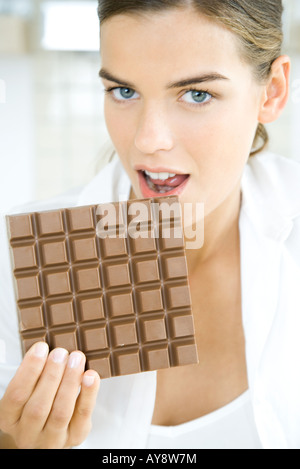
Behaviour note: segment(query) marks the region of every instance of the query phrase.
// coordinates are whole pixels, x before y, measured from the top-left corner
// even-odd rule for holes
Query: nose
[[[143,114],[139,116],[139,123],[135,138],[135,146],[141,153],[148,154],[154,154],[160,151],[170,151],[173,147],[174,143],[170,123],[166,114],[163,110],[153,107],[150,109],[144,110]]]

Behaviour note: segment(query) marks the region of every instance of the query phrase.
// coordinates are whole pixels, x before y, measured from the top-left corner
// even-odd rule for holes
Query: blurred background
[[[86,183],[106,164],[108,155],[102,152],[109,140],[103,117],[103,89],[98,74],[100,67],[99,42],[99,24],[96,11],[97,0],[0,0],[0,212],[4,213],[12,207],[34,200],[46,199]],[[285,37],[284,52],[290,55],[293,62],[290,100],[280,120],[268,126],[271,139],[270,150],[300,161],[300,0],[285,0],[284,27]]]

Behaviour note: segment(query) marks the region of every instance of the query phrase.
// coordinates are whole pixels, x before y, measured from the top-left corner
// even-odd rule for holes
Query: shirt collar
[[[118,156],[116,154],[111,161],[98,173],[90,183],[88,183],[80,194],[77,203],[78,206],[84,205],[116,202],[128,200],[129,198],[131,186],[131,182]]]
[[[242,181],[242,206],[241,210],[245,213],[259,231],[267,237],[280,242],[284,242],[288,237],[293,227],[293,220],[300,215],[300,165],[299,163],[277,155],[269,153],[264,153],[249,159],[244,171]]]

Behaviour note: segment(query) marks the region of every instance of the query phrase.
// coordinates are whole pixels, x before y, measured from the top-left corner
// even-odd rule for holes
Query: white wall
[[[5,212],[12,207],[20,204],[25,203],[33,198],[35,194],[35,165],[34,142],[34,116],[32,104],[34,99],[33,90],[32,60],[27,57],[0,57],[0,80],[2,80],[2,95],[0,101],[0,212]],[[5,88],[5,92],[3,96],[3,88]]]
[[[34,106],[36,133],[36,166],[38,174],[36,193],[38,198],[44,198],[64,192],[75,186],[87,183],[96,173],[96,164],[100,149],[107,136],[103,113],[103,90],[98,74],[100,67],[100,52],[81,53],[75,52],[38,52],[34,58],[34,79],[35,95]]]
[[[267,126],[270,136],[270,150],[281,154],[287,157],[300,161],[300,0],[284,0],[285,11],[284,16],[284,31],[285,39],[282,53],[290,55],[292,61],[291,78],[290,83],[291,87],[289,100],[287,105],[283,112],[282,116],[275,122]]]

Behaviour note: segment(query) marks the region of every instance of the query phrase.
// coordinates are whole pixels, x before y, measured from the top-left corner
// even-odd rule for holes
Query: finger
[[[21,421],[19,422],[23,425],[23,429],[30,428],[30,436],[33,441],[41,433],[49,414],[56,394],[63,376],[67,360],[68,354],[67,350],[61,348],[57,348],[50,353],[42,374],[37,384],[35,389],[30,398],[24,407]]]
[[[85,356],[82,352],[77,351],[70,354],[67,366],[64,375],[57,393],[49,416],[44,428],[44,432],[51,438],[55,438],[55,435],[62,431],[66,434],[69,424],[73,414],[84,370],[85,362],[86,361]]]
[[[90,431],[91,427],[91,418],[95,406],[100,384],[100,379],[99,374],[92,370],[87,370],[83,376],[81,387],[81,391],[78,397],[72,419],[70,423],[69,430],[70,433],[69,442],[71,446],[77,446],[86,438]]]
[[[49,350],[48,345],[43,342],[39,342],[34,344],[25,355],[24,358],[15,375],[9,384],[3,397],[0,403],[1,429],[7,432],[19,419],[22,413],[24,407],[30,398],[34,390],[42,372],[45,366]]]

